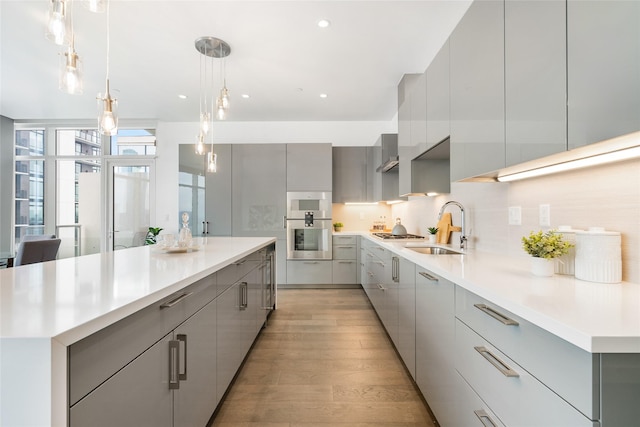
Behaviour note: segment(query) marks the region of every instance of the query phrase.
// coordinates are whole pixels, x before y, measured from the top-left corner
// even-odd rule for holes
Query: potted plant
[[[334,231],[336,232],[340,232],[344,226],[343,223],[339,222],[335,222],[334,224],[333,222]]]
[[[158,235],[163,229],[159,227],[149,227],[145,241],[145,245],[152,245],[156,244]]]
[[[436,241],[436,235],[439,229],[437,228],[439,227],[429,227],[428,229],[429,237],[428,235],[430,243],[435,243]]]
[[[568,241],[564,241],[562,234],[556,233],[554,229],[545,232],[541,231],[537,232],[531,232],[529,236],[522,236],[523,249],[532,257],[532,274],[539,276],[544,276],[548,277],[554,275],[554,259],[559,257],[568,253],[570,248],[575,246]]]

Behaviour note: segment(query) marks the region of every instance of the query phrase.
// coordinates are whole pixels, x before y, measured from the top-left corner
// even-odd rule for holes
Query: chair
[[[53,260],[56,258],[61,241],[61,239],[55,237],[55,235],[35,235],[31,236],[24,236],[19,246],[18,251],[12,263],[10,262],[13,266],[17,266]]]

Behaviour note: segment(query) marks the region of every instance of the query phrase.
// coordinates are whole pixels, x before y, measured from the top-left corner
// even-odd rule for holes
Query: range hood
[[[379,166],[377,167],[376,172],[386,172],[392,169],[398,165],[399,161],[399,157],[396,155],[395,157],[391,157]]]

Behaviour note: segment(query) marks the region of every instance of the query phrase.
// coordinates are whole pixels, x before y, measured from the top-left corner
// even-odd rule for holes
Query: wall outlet
[[[521,207],[519,206],[508,207],[508,224],[511,225],[521,225],[522,221],[521,211]]]
[[[548,204],[543,204],[539,205],[539,222],[540,226],[551,226],[550,215],[550,205]]]

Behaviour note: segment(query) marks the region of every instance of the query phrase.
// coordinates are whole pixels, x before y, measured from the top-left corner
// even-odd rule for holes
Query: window
[[[45,165],[43,156],[45,152],[45,132],[41,129],[35,130],[20,130],[16,132],[15,159],[15,198],[14,237],[16,242],[20,242],[23,236],[33,234],[38,235],[44,233],[45,218],[44,211],[44,179]],[[39,159],[29,159],[34,156]]]

